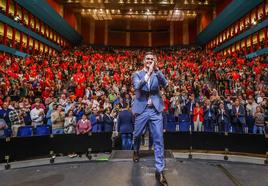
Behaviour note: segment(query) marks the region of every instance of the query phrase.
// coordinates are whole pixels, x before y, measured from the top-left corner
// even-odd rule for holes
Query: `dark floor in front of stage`
[[[8,170],[0,172],[0,185],[7,186],[91,186],[157,186],[154,175],[154,161],[151,159],[134,164],[130,161],[119,161],[89,162],[49,165]],[[165,172],[170,186],[219,186],[240,185],[257,186],[268,186],[268,166],[262,165],[245,164],[239,163],[211,162],[199,160],[191,160],[181,161],[173,159],[170,159],[166,161],[167,166]],[[221,165],[230,173],[232,178],[236,181],[236,184],[227,176],[219,165]]]

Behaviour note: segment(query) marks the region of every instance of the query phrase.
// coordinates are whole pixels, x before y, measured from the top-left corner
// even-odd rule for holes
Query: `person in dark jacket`
[[[246,111],[244,107],[244,106],[241,105],[239,99],[236,99],[234,105],[233,105],[231,114],[233,119],[232,124],[234,126],[232,126],[235,131],[233,132],[241,133],[243,132],[243,128],[244,128],[246,133],[247,133],[246,128],[247,128],[246,125],[246,118],[245,120]]]
[[[8,126],[12,125],[11,124],[9,116],[9,114],[12,110],[8,108],[8,103],[6,102],[4,102],[2,106],[2,108],[0,108],[0,114],[1,118],[3,118]]]
[[[224,105],[224,103],[220,103],[220,104],[217,114],[217,120],[220,132],[229,132],[230,124],[230,114],[228,110]]]
[[[89,118],[91,122],[92,128],[92,133],[97,133],[102,132],[103,124],[103,118],[101,113],[96,110],[95,110],[90,114]]]
[[[128,110],[128,106],[125,104],[123,104],[122,109],[119,113],[117,119],[117,131],[121,134],[122,144],[122,150],[131,150],[132,146],[132,135],[134,127],[134,118],[132,113]]]
[[[110,112],[111,114],[110,108],[106,108],[104,111],[103,120],[103,130],[101,131],[106,132],[112,132],[113,130],[114,124],[114,120],[113,122],[114,118],[111,116]]]
[[[194,112],[195,102],[194,94],[191,94],[189,97],[189,101],[186,105],[187,113],[189,115],[190,119],[191,130],[193,131],[194,129],[194,123],[193,119],[194,115],[193,116]]]
[[[205,132],[213,132],[215,128],[216,120],[216,114],[215,110],[211,104],[210,100],[206,100],[206,104],[204,108],[204,128]]]

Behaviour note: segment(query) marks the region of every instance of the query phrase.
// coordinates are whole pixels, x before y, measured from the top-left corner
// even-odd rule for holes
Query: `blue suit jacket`
[[[232,108],[232,110],[231,114],[233,118],[233,123],[237,123],[237,121],[238,119],[240,123],[245,124],[246,122],[245,118],[246,112],[245,108],[241,105],[240,105],[238,110],[239,114],[238,118],[236,115],[237,111],[234,105]]]
[[[214,108],[210,105],[210,109],[211,117],[212,120],[216,120],[216,112]],[[202,109],[204,109],[204,120],[209,120],[209,110],[206,106]]]
[[[230,123],[231,121],[231,119],[229,111],[227,109],[223,109],[225,110],[223,114],[222,114],[220,109],[219,108],[217,115],[217,121],[219,124],[222,120],[223,117],[223,121],[226,123]]]
[[[122,110],[124,111],[120,111],[118,115],[117,122],[118,127],[117,127],[118,132],[123,133],[132,133],[134,128],[134,121],[133,116],[131,112],[127,110]]]
[[[150,87],[148,87],[148,83],[145,80],[146,71],[142,70],[134,73],[132,78],[135,91],[135,98],[133,102],[132,108],[132,112],[135,114],[139,114],[143,112],[145,110],[148,100],[149,96],[150,97],[154,106],[158,112],[162,112],[164,107],[163,101],[159,91],[160,85],[166,87],[168,83],[161,71],[154,72],[151,74],[150,81]]]
[[[189,102],[186,104],[187,114],[190,114],[191,104],[191,102]],[[192,113],[193,115],[193,111],[195,106],[195,102],[193,102],[192,109]]]
[[[103,117],[103,126],[104,124],[103,128],[104,127],[103,131],[106,132],[112,132],[113,131],[114,121],[113,123],[113,119],[110,115],[110,118],[108,115],[104,114]]]

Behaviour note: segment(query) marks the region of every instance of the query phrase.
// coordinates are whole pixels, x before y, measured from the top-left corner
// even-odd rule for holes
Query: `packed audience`
[[[9,128],[12,130],[12,136],[16,136],[19,128],[26,125],[36,127],[42,125],[47,125],[51,126],[53,134],[84,134],[90,132],[103,132],[116,131],[130,134],[133,127],[125,132],[118,125],[118,117],[120,113],[131,109],[132,100],[135,96],[132,84],[132,73],[143,68],[142,62],[145,49],[138,49],[94,48],[86,46],[82,46],[62,51],[55,55],[38,55],[22,58],[5,54],[0,54],[0,136],[5,138],[5,130]],[[267,115],[268,73],[268,64],[264,56],[251,59],[246,59],[242,53],[233,53],[225,56],[221,54],[196,48],[188,49],[163,48],[152,50],[157,56],[157,65],[169,81],[168,89],[161,89],[165,107],[164,114],[164,131],[170,131],[175,126],[175,130],[183,130],[182,126],[186,126],[186,130],[212,132],[263,133],[268,125]],[[128,124],[133,125],[134,115],[132,120]]]

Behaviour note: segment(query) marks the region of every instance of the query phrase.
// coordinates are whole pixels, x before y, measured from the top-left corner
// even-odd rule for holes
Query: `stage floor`
[[[95,161],[73,162],[59,164],[38,166],[6,170],[0,171],[0,185],[7,186],[92,186],[157,186],[154,175],[154,162],[152,157],[147,158],[143,157],[139,163],[134,163],[129,159],[118,159],[114,159],[107,161]],[[231,185],[266,186],[268,185],[268,166],[264,165],[249,164],[243,163],[235,163],[220,161],[194,160],[183,160],[171,158],[166,159],[166,169],[165,171],[169,186],[227,186]]]

